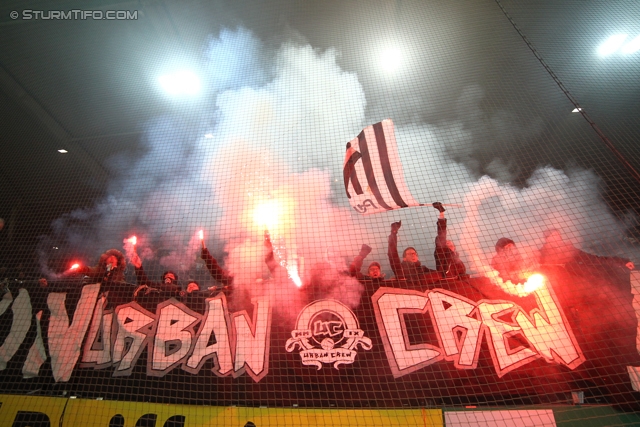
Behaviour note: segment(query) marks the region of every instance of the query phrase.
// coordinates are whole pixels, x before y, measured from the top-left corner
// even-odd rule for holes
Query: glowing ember
[[[74,263],[70,268],[70,270],[75,270],[79,268],[80,266],[80,264],[76,263]]]
[[[529,293],[533,292],[543,286],[544,282],[544,276],[540,274],[533,274],[533,275],[529,277],[529,278],[524,285],[524,288],[525,292]]]

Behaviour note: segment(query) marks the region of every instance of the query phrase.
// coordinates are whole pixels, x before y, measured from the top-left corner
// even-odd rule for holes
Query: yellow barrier
[[[65,398],[9,395],[0,395],[0,426],[14,427],[39,426],[44,426],[46,425],[55,426],[59,425],[65,411],[65,406],[69,400]]]
[[[158,404],[138,402],[102,401],[92,400],[0,395],[1,404],[0,411],[0,426],[29,426],[33,424],[20,422],[26,417],[20,414],[19,423],[15,423],[17,414],[34,413],[42,413],[36,420],[47,418],[52,426],[70,427],[74,426],[101,427],[112,425],[127,427],[134,427],[140,425],[160,427],[167,426],[177,427],[230,426],[245,427],[250,422],[257,427],[268,426],[369,426],[431,426],[436,427],[443,426],[442,410],[423,409],[393,410],[353,409],[256,408],[222,407]]]

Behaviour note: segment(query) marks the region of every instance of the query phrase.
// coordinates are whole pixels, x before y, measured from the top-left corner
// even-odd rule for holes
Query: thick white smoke
[[[450,154],[466,150],[472,135],[456,122],[437,126],[417,124],[396,127],[396,137],[408,184],[416,199],[428,205],[365,217],[349,209],[341,182],[345,144],[365,127],[366,97],[356,75],[343,71],[336,63],[336,52],[287,43],[274,52],[268,51],[248,30],[225,31],[210,40],[207,58],[210,62],[209,102],[191,111],[160,118],[147,125],[143,144],[144,152],[131,161],[124,155],[112,160],[120,177],[109,186],[109,195],[93,207],[73,212],[53,222],[53,238],[64,239],[71,248],[95,256],[111,247],[121,248],[123,240],[134,234],[139,238],[137,247],[145,265],[156,264],[186,273],[195,267],[199,248],[196,232],[203,228],[209,248],[233,275],[239,296],[267,295],[294,314],[305,301],[290,271],[280,270],[268,280],[263,241],[266,228],[270,232],[281,266],[296,267],[304,286],[318,285],[324,296],[337,297],[354,308],[362,290],[358,283],[339,275],[365,242],[374,249],[365,262],[380,261],[388,277],[392,275],[385,255],[390,223],[402,219],[399,247],[415,246],[423,262],[434,269],[433,254],[437,211],[429,206],[435,201],[446,203],[450,237],[457,245],[470,272],[487,274],[496,239],[510,236],[531,257],[541,244],[544,229],[561,228],[566,239],[587,250],[604,240],[620,239],[625,227],[609,213],[599,194],[599,181],[591,172],[578,170],[569,173],[544,167],[535,173],[523,189],[485,177],[478,180],[468,164],[456,163]],[[508,167],[497,161],[493,168],[508,177]],[[227,64],[216,74],[216,64]]]
[[[503,284],[488,265],[495,254],[494,245],[499,238],[506,237],[513,240],[529,264],[534,264],[538,258],[538,250],[544,243],[544,230],[558,229],[565,239],[576,247],[593,252],[598,241],[607,241],[608,251],[623,245],[622,238],[625,228],[609,211],[597,191],[599,180],[591,171],[578,170],[567,173],[548,167],[537,170],[529,180],[525,188],[519,189],[507,184],[501,184],[495,180],[485,176],[471,186],[464,199],[466,214],[465,222],[460,225],[460,241],[466,253],[468,265],[472,271],[489,276],[510,292],[518,293],[510,284]]]
[[[343,145],[361,128],[365,105],[364,95],[355,75],[343,72],[336,64],[334,51],[319,53],[307,46],[284,45],[278,53],[276,79],[259,89],[244,88],[223,93],[216,102],[221,115],[212,138],[217,148],[205,158],[202,179],[210,183],[221,208],[221,216],[216,224],[215,235],[227,243],[226,250],[229,254],[226,264],[234,274],[234,284],[242,294],[264,292],[281,301],[287,300],[298,291],[292,278],[282,275],[271,281],[261,281],[266,271],[261,249],[264,231],[269,230],[276,250],[276,258],[284,264],[296,267],[305,282],[305,270],[311,271],[318,263],[329,262],[325,268],[327,277],[334,276],[337,270],[346,271],[345,259],[353,257],[365,234],[347,208],[335,206],[331,201],[331,180],[340,172]],[[340,298],[355,307],[359,298],[354,298],[350,292],[343,292]],[[343,282],[355,283],[343,276]]]

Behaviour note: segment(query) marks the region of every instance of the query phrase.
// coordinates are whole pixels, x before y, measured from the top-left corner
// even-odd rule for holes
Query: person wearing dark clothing
[[[126,282],[124,274],[127,265],[125,257],[121,252],[115,249],[110,249],[101,255],[97,265],[92,267],[83,266],[66,272],[62,275],[63,279],[71,276],[83,275],[83,284],[90,284],[101,283],[101,293],[107,296],[107,309],[110,309],[118,305],[128,303],[132,298],[133,292],[135,288]],[[65,286],[62,282],[60,285]]]
[[[142,262],[134,248],[131,257],[131,262],[134,266],[137,286],[136,292],[138,295],[143,291],[148,294],[148,289],[155,289],[159,291],[174,293],[178,293],[181,289],[178,283],[178,277],[176,273],[170,270],[166,271],[162,274],[162,282],[152,282],[147,276],[142,265]]]
[[[209,292],[208,290],[202,291],[198,282],[190,279],[185,291],[180,292],[179,300],[185,304],[189,308],[201,314],[204,314],[206,310],[206,299],[214,295],[217,292],[213,291]]]
[[[179,296],[179,292],[175,291],[168,291],[147,285],[149,284],[144,284],[137,287],[133,293],[133,301],[137,302],[141,306],[154,314],[158,305],[163,302],[171,298],[176,298]]]
[[[221,291],[228,297],[232,289],[233,281],[233,276],[221,267],[217,261],[210,253],[207,248],[203,246],[201,253],[201,257],[205,262],[205,264],[213,279],[222,285],[221,289],[216,286],[209,287],[208,290],[213,294],[217,291]]]
[[[571,242],[564,240],[560,232],[556,229],[549,229],[544,232],[545,243],[543,245],[540,249],[540,263],[544,265],[550,264],[557,265],[563,265],[571,261],[576,257],[578,250]]]
[[[564,265],[565,269],[574,273],[578,273],[593,269],[601,272],[606,275],[614,275],[620,273],[622,268],[622,272],[626,272],[625,268],[632,271],[635,267],[634,263],[627,259],[618,257],[609,257],[593,255],[578,249],[570,242],[564,240],[559,230],[555,229],[551,229],[544,232],[545,242],[540,251],[540,260],[541,264]]]
[[[144,308],[154,313],[158,304],[170,298],[178,296],[181,289],[178,283],[178,276],[172,271],[165,271],[162,275],[162,282],[157,282],[151,281],[147,276],[142,265],[142,262],[134,248],[131,258],[131,263],[134,265],[137,285],[137,287],[133,293],[133,300],[140,304]]]
[[[278,262],[275,260],[275,256],[269,232],[265,230],[264,237],[264,244],[266,251],[265,258],[265,262],[269,270],[271,275],[273,275],[279,266]]]
[[[595,266],[599,266],[607,268],[626,268],[632,271],[635,267],[634,263],[628,259],[620,257],[610,257],[593,255],[579,250],[572,260],[576,265]]]
[[[441,202],[436,202],[432,205],[440,212],[440,216],[437,222],[437,235],[435,241],[435,247],[434,256],[436,264],[436,270],[441,274],[443,278],[459,278],[465,276],[466,272],[466,268],[464,264],[460,259],[455,247],[454,243],[446,238],[447,234],[446,235],[447,220],[444,215],[445,209]]]
[[[421,264],[417,252],[414,247],[409,247],[404,250],[402,262],[399,257],[397,247],[397,233],[401,226],[401,221],[391,223],[391,232],[388,239],[388,256],[390,264],[396,278],[400,280],[405,279],[409,281],[418,281],[425,284],[432,284],[440,280],[440,274],[436,271],[429,268]]]
[[[349,270],[350,275],[361,281],[366,280],[376,282],[380,282],[384,281],[384,275],[381,271],[381,265],[377,262],[373,262],[368,266],[367,275],[363,274],[361,271],[364,259],[372,250],[367,244],[363,244],[359,253],[354,259],[350,265]]]
[[[269,232],[266,230],[264,236],[265,256],[264,260],[269,270],[271,280],[281,281],[282,280],[293,280],[293,279],[289,272],[289,267],[285,264],[281,264],[276,260],[274,251]],[[289,279],[285,279],[286,276]]]
[[[126,261],[124,255],[119,251],[115,249],[111,249],[102,254],[97,265],[92,267],[86,266],[82,266],[69,272],[64,274],[64,276],[75,275],[81,275],[85,276],[85,282],[90,283],[125,283],[124,272],[126,268]]]
[[[496,254],[492,259],[491,263],[491,267],[498,272],[503,281],[510,281],[513,283],[524,283],[527,278],[527,274],[532,268],[527,263],[520,253],[513,240],[503,237],[497,241],[495,246]]]
[[[568,240],[564,240],[560,230],[551,229],[544,232],[545,241],[540,250],[540,261],[542,270],[552,285],[555,294],[568,322],[576,333],[576,339],[586,360],[575,372],[581,383],[585,384],[585,394],[605,395],[609,404],[628,410],[633,406],[637,411],[638,399],[629,381],[628,366],[638,366],[638,352],[636,348],[638,322],[636,310],[638,299],[630,273],[635,267],[634,263],[625,258],[592,255],[577,248]]]
[[[107,305],[104,309],[112,309],[117,306],[131,301],[135,287],[126,282],[124,274],[127,265],[125,257],[121,252],[115,249],[111,249],[102,254],[97,265],[93,267],[80,267],[71,271],[64,275],[84,275],[83,283],[88,284],[101,283],[100,292],[107,297]]]
[[[145,286],[149,288],[152,288],[167,292],[178,293],[181,289],[178,283],[178,276],[172,271],[165,271],[162,276],[162,282],[153,282],[147,277],[145,271],[141,265],[135,268],[136,276],[136,280],[139,287]]]

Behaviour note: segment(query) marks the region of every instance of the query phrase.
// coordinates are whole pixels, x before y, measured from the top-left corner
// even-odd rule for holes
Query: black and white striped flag
[[[351,205],[358,212],[364,214],[372,214],[405,207],[420,206],[414,199],[405,183],[403,171],[397,148],[392,120],[388,119],[367,127],[355,138],[348,143],[343,168],[343,173],[345,189]]]

